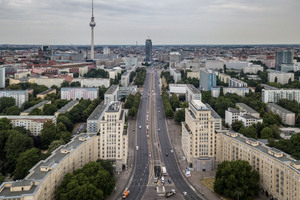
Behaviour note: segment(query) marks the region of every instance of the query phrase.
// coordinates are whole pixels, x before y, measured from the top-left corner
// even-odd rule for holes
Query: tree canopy
[[[237,160],[235,161],[224,161],[220,164],[218,166],[215,179],[214,186],[214,191],[219,194],[234,199],[238,199],[251,200],[258,195],[259,187],[259,173],[252,169],[251,165],[247,161]]]
[[[103,200],[110,195],[113,190],[115,186],[115,181],[113,177],[106,169],[112,167],[107,167],[107,162],[91,162],[85,165],[80,169],[78,169],[71,173],[66,174],[63,180],[61,185],[57,189],[55,194],[57,200]]]

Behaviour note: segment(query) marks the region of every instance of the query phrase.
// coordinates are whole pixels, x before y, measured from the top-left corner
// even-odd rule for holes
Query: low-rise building
[[[257,118],[249,114],[245,114],[243,115],[239,115],[238,117],[238,121],[242,121],[245,127],[248,127],[252,125],[252,124],[261,123],[263,122],[263,120],[259,118]]]
[[[237,110],[237,109],[230,107],[226,110],[225,111],[225,123],[226,123],[231,126],[233,122],[236,122],[234,121],[238,120],[238,116],[241,116],[246,114],[246,111]]]
[[[54,123],[56,123],[56,119],[55,116],[37,116],[39,115],[32,116],[28,116],[10,115],[6,116],[4,115],[0,115],[0,118],[6,118],[10,120],[14,128],[15,127],[23,127],[27,130],[28,130],[35,136],[39,135],[40,134],[42,129],[45,122],[50,121]]]
[[[119,87],[118,94],[118,100],[120,100],[124,98],[126,98],[131,94],[135,95],[138,91],[137,86],[135,85],[131,85],[133,86],[125,87]]]
[[[223,87],[223,91],[224,95],[228,93],[236,94],[240,96],[245,96],[245,94],[249,93],[249,88],[239,88],[227,87]],[[211,88],[211,93],[212,97],[219,97],[221,89],[221,87],[213,87],[215,88]]]
[[[31,72],[29,71],[25,71],[23,72],[19,72],[14,74],[14,78],[17,79],[26,78],[30,76],[31,74]]]
[[[195,78],[200,79],[200,71],[194,71],[190,72],[191,71],[187,72],[187,78]]]
[[[169,90],[171,94],[186,94],[186,84],[169,84]]]
[[[186,84],[186,101],[189,102],[193,100],[201,100],[201,93],[194,85],[190,84]]]
[[[49,100],[45,100],[27,109],[20,113],[21,116],[25,116],[29,115],[30,112],[36,108],[41,109],[43,109],[44,105],[49,104],[51,104],[51,101]]]
[[[67,87],[63,87],[65,88],[61,88],[61,99],[74,100],[83,98],[84,99],[89,99],[92,101],[98,98],[99,96],[99,88],[85,88]]]
[[[258,171],[260,175],[260,182],[261,193],[262,193],[269,198],[279,200],[284,199],[295,200],[299,199],[300,193],[299,186],[300,188],[300,161],[294,159],[289,155],[279,150],[270,147],[254,139],[245,137],[241,134],[226,130],[217,133],[217,153],[216,158],[217,162],[228,161],[243,160],[248,161],[252,168]]]
[[[109,104],[110,102],[117,101],[118,99],[118,97],[119,85],[111,85],[109,89],[108,89],[104,95],[104,104]]]
[[[74,82],[79,82],[82,88],[83,87],[103,87],[108,88],[110,85],[110,79],[108,78],[75,78],[71,81]]]
[[[238,103],[234,104],[239,108],[239,110],[247,112],[247,114],[249,114],[257,118],[261,117],[260,116],[260,114],[256,111],[244,103]]]
[[[52,93],[56,94],[56,89],[49,89],[41,93],[37,94],[37,98],[41,98],[43,100],[48,94],[52,94]]]
[[[292,112],[274,103],[267,103],[267,111],[269,112],[273,112],[274,114],[278,114],[281,118],[283,123],[289,125],[295,125],[295,113]]]
[[[58,117],[59,114],[61,114],[65,113],[69,111],[80,102],[77,100],[73,100],[71,101],[57,111],[56,111],[54,115],[56,116],[54,117]]]
[[[229,83],[229,79],[232,78],[228,75],[223,73],[218,73],[218,76],[219,80],[225,83]]]
[[[294,73],[289,73],[278,71],[273,70],[269,70],[268,77],[268,82],[276,82],[282,84],[286,84],[290,81],[288,80],[294,81]]]
[[[229,81],[229,87],[243,88],[247,88],[247,86],[248,86],[246,82],[240,80],[235,78],[230,78]]]
[[[28,92],[29,94],[28,90],[0,90],[0,98],[3,97],[13,97],[15,100],[16,101],[16,105],[20,108],[27,100],[28,102]]]
[[[174,76],[173,77],[174,82],[176,83],[181,80],[181,73],[177,70],[170,67],[170,75]]]
[[[244,67],[243,71],[245,72],[243,73],[257,74],[258,71],[262,71],[263,73],[264,68],[260,65],[250,65],[245,67]]]

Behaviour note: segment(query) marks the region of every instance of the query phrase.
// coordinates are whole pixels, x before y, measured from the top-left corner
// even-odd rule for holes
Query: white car
[[[139,127],[141,130],[141,125]]]
[[[158,128],[158,131],[160,131],[160,128]]]

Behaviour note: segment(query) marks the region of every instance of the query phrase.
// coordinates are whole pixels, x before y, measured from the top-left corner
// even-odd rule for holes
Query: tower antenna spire
[[[96,25],[95,21],[94,20],[94,14],[93,10],[94,12],[94,8],[93,4],[94,6],[93,2],[95,1],[92,0],[92,15],[90,24],[91,30],[91,59],[94,59],[94,28]]]

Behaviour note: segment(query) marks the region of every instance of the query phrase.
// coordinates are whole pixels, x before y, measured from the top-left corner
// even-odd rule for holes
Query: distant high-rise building
[[[103,48],[103,54],[107,55],[110,54],[110,48],[106,46],[104,47]]]
[[[5,67],[0,67],[0,88],[5,88]]]
[[[91,30],[91,59],[94,59],[94,28],[96,25],[95,21],[94,23],[93,7],[93,0],[92,2],[92,15],[90,24]]]
[[[216,87],[216,74],[212,73],[208,72],[210,71],[204,70],[200,70],[200,88],[205,91],[210,91],[212,87]]]
[[[283,64],[292,64],[293,62],[293,52],[290,50],[283,50],[285,51],[280,51],[276,52],[276,56],[275,69],[279,71],[280,71],[280,65]]]
[[[147,62],[151,62],[152,60],[152,43],[151,39],[147,39],[145,44],[146,46],[146,50],[145,48],[146,53],[146,57],[145,61]]]

